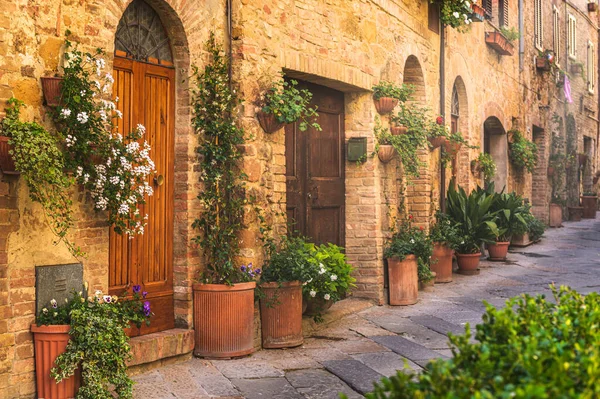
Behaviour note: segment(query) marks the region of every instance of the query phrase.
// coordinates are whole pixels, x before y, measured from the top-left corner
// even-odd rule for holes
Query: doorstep
[[[177,328],[163,331],[142,336],[131,338],[130,342],[132,357],[127,363],[131,374],[136,374],[152,368],[159,367],[176,361],[189,359],[194,346],[194,331],[190,329],[183,329]]]
[[[318,323],[314,321],[312,316],[303,316],[302,327],[304,337],[309,337],[316,332],[347,316],[358,313],[371,307],[375,306],[375,304],[372,300],[357,298],[348,298],[337,302],[328,310],[323,313],[323,320]]]

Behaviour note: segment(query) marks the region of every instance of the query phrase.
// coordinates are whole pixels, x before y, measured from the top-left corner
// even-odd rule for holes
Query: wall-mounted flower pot
[[[512,56],[514,53],[514,45],[507,40],[501,33],[496,31],[497,32],[485,32],[485,38],[486,44],[494,49],[498,54],[503,55]]]
[[[598,9],[598,3],[594,2],[590,2],[587,4],[588,10],[588,12],[596,12]]]
[[[34,324],[31,327],[34,339],[37,398],[54,399],[75,398],[80,385],[81,378],[80,369],[76,370],[75,374],[69,378],[58,383],[50,376],[50,371],[55,365],[55,360],[60,354],[64,353],[70,338],[69,331],[71,326],[67,325],[46,325],[38,326]]]
[[[448,140],[446,137],[442,136],[438,136],[436,137],[429,137],[428,139],[430,146],[431,149],[436,149],[441,147],[447,145]]]
[[[17,175],[21,173],[16,170],[15,164],[13,158],[10,154],[11,146],[9,143],[9,138],[5,136],[0,136],[0,169],[4,174],[13,175]]]
[[[548,166],[547,169],[547,176],[549,177],[553,177],[555,174],[555,168],[551,166]]]
[[[471,7],[473,11],[471,14],[471,18],[473,22],[483,22],[485,19],[485,9],[477,4],[471,4]]]
[[[562,208],[559,204],[552,203],[551,205],[550,203],[549,216],[549,227],[553,227],[557,228],[562,226]]]
[[[537,56],[536,59],[536,67],[538,71],[550,71],[551,69],[551,65],[547,57],[543,56]]]
[[[462,143],[458,142],[448,141],[443,144],[444,149],[451,157],[455,157],[461,148],[462,147]]]
[[[256,113],[257,118],[262,129],[267,133],[273,133],[281,129],[284,125],[284,123],[279,122],[273,114],[266,113],[261,110]]]
[[[385,144],[387,145],[379,145],[378,153],[378,157],[381,162],[385,164],[388,163],[394,158],[395,154],[395,150],[393,146],[391,145]]]
[[[458,273],[465,275],[476,275],[480,273],[479,267],[481,254],[480,252],[475,254],[462,254],[456,253],[457,262],[458,266]]]
[[[219,284],[193,284],[195,344],[194,354],[201,357],[220,358],[228,358],[244,356],[254,352],[254,290],[256,286],[256,282],[248,282],[231,285]]]
[[[439,243],[434,243],[433,248],[433,253],[431,258],[430,267],[431,270],[436,273],[435,283],[447,283],[452,281],[452,264],[453,250],[447,246],[443,244]]]
[[[45,102],[47,106],[56,106],[60,105],[61,92],[61,88],[63,79],[62,77],[41,77],[41,80],[44,97]]]
[[[407,255],[403,261],[396,258],[387,259],[388,268],[389,300],[389,304],[395,306],[403,306],[415,304],[418,299],[418,293],[419,283],[418,278],[417,259],[415,255]]]
[[[576,64],[571,64],[570,69],[571,73],[576,76],[581,76],[583,72],[583,65],[578,63],[574,63]]]
[[[389,113],[393,111],[393,109],[397,106],[398,102],[398,100],[394,98],[388,97],[381,97],[378,99],[374,99],[375,106],[377,111],[380,115],[384,115]]]
[[[588,219],[595,219],[598,206],[597,203],[597,196],[583,196],[581,197],[583,209],[583,216],[581,217]]]
[[[395,136],[400,135],[407,134],[408,132],[408,128],[405,126],[401,126],[403,125],[399,126],[390,126],[390,130],[391,134]]]
[[[487,244],[488,256],[489,254],[488,260],[493,261],[505,261],[506,259],[510,242],[497,242],[493,244]]]
[[[303,307],[302,284],[299,280],[294,282],[276,283],[262,283],[260,287],[264,295],[260,300],[261,321],[262,335],[262,344],[263,348],[283,348],[299,346],[303,343],[302,324],[302,313]]]
[[[568,208],[569,216],[569,220],[577,222],[582,220],[583,215],[583,210],[584,208],[580,206],[572,206],[574,207],[569,206]]]

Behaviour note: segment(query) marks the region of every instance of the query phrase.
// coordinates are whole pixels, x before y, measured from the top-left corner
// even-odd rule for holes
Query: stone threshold
[[[132,357],[128,363],[128,374],[133,375],[180,361],[190,359],[194,346],[194,330],[186,329],[176,328],[142,336],[131,338],[130,342]]]
[[[314,321],[313,317],[307,316],[303,317],[302,325],[304,337],[309,337],[317,332],[346,317],[347,316],[358,313],[376,305],[372,300],[361,298],[353,298],[351,297],[335,303],[330,309],[323,313],[323,321],[318,323]]]

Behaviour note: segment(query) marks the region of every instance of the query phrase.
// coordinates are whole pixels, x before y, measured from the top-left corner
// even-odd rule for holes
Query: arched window
[[[458,92],[455,84],[453,87],[452,93],[451,104],[451,115],[458,118],[460,115],[460,109]]]

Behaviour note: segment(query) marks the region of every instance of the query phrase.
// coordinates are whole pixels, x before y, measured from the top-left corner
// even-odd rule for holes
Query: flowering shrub
[[[472,22],[471,16],[472,12],[471,4],[476,4],[478,0],[429,0],[433,3],[436,3],[440,5],[440,17],[442,24],[447,25],[459,30],[463,30],[471,24]]]
[[[281,283],[295,281],[307,282],[317,276],[319,270],[318,265],[313,256],[313,251],[314,245],[306,243],[304,239],[300,238],[285,238],[277,250],[272,252],[265,265],[264,271],[261,277],[261,281],[266,283],[273,282]]]
[[[436,223],[431,226],[429,234],[429,238],[432,243],[441,243],[453,249],[455,248],[459,242],[459,230],[455,222],[452,221],[448,215],[440,211],[436,212]]]
[[[347,263],[346,256],[340,247],[333,244],[321,245],[317,246],[307,242],[306,247],[310,255],[308,261],[317,266],[315,269],[316,273],[303,285],[303,293],[308,297],[321,299],[334,302],[344,298],[349,289],[353,287],[356,280],[351,276],[352,266]]]
[[[418,228],[412,225],[412,215],[409,215],[409,218],[400,222],[397,231],[390,239],[384,251],[384,258],[396,258],[403,261],[407,255],[413,255],[417,256],[419,281],[424,282],[431,280],[432,276],[429,266],[433,248],[432,243],[427,234],[422,227]]]

